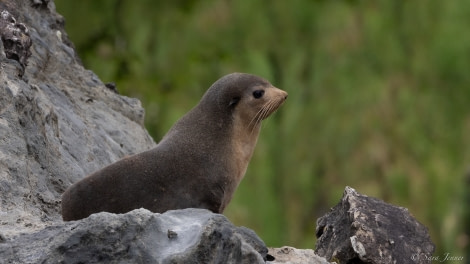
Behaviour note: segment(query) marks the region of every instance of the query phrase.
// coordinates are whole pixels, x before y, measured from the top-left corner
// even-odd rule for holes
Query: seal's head
[[[280,107],[287,98],[288,94],[286,92],[275,87],[266,80],[254,75],[243,73],[233,73],[225,76],[216,81],[207,91],[193,111],[198,112],[197,116],[205,116],[203,121],[211,120],[210,123],[201,122],[203,128],[206,136],[211,135],[212,142],[217,142],[218,148],[224,149],[224,154],[217,154],[222,157],[224,162],[228,164],[229,176],[225,182],[223,188],[225,195],[221,206],[219,212],[222,212],[231,199],[234,192],[240,182],[244,176],[248,165],[256,145],[261,125],[261,121],[265,119]],[[194,120],[193,115],[189,114],[192,120]],[[205,140],[206,143],[210,140]],[[222,147],[224,144],[226,148]]]
[[[287,97],[287,93],[273,86],[266,80],[254,75],[243,73],[233,73],[225,76],[216,81],[207,91],[200,101],[199,106],[204,107],[206,111],[213,111],[213,114],[220,115],[232,115],[235,126],[239,125],[253,131],[259,126],[260,122],[266,118],[276,110],[284,102]]]

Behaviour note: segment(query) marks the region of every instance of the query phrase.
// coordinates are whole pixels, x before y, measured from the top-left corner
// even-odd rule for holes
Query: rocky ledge
[[[138,209],[125,214],[98,213],[80,221],[74,221],[48,227],[40,231],[20,236],[7,243],[0,244],[0,254],[7,263],[265,263],[268,250],[254,232],[244,227],[235,227],[222,215],[215,214],[203,209],[190,209],[170,211],[163,214],[156,214],[144,209]]]

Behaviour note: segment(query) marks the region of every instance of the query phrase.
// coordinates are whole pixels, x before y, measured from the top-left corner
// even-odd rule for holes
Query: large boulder
[[[420,223],[410,214],[406,208],[394,206],[375,198],[359,194],[352,188],[346,187],[341,201],[327,214],[317,220],[316,235],[318,239],[315,251],[318,255],[340,264],[353,263],[367,263],[371,264],[394,263],[431,263],[431,257],[435,249],[426,227]]]
[[[19,233],[37,230],[49,225],[61,223],[60,208],[61,195],[68,186],[96,170],[125,156],[143,151],[156,145],[143,126],[144,112],[139,100],[119,95],[106,87],[94,73],[83,68],[63,28],[65,20],[55,12],[53,1],[42,1],[12,0],[0,2],[0,59],[1,63],[0,84],[0,234],[7,238]]]
[[[18,236],[14,239],[0,245],[0,255],[5,263],[163,263],[264,263],[268,250],[264,244],[253,231],[243,227],[234,227],[223,215],[215,214],[203,209],[188,209],[171,211],[161,214],[156,214],[144,209],[138,209],[128,213],[120,215],[107,213],[99,213],[82,220],[48,227],[38,232]]]

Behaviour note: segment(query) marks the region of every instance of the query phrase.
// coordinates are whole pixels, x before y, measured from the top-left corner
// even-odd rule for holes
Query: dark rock
[[[117,94],[119,94],[118,90],[117,89],[116,84],[111,82],[112,83],[105,83],[105,86],[112,91]]]
[[[430,238],[426,227],[412,217],[406,208],[390,205],[380,200],[359,194],[352,188],[346,187],[343,197],[340,203],[333,208],[331,212],[317,220],[316,235],[318,239],[315,251],[318,255],[324,257],[328,260],[341,263],[432,263],[428,256],[432,256],[435,247]]]
[[[49,0],[31,0],[34,7],[47,8],[48,4],[51,1]]]
[[[1,10],[0,15],[0,35],[3,47],[2,53],[3,51],[7,59],[13,60],[19,62],[20,66],[19,76],[22,76],[24,73],[24,68],[26,67],[27,61],[31,54],[30,48],[32,44],[32,42],[29,36],[29,31],[25,24],[21,23],[17,23],[16,19],[6,10]]]
[[[21,235],[14,239],[0,245],[0,255],[5,263],[264,263],[263,257],[266,257],[267,250],[264,244],[252,231],[248,231],[244,228],[234,227],[223,215],[215,214],[203,209],[189,209],[170,211],[163,214],[156,214],[144,209],[138,209],[126,214],[120,215],[105,213],[95,214],[85,219],[48,227],[36,233]],[[168,237],[169,229],[173,235]],[[263,249],[259,253],[256,249]]]

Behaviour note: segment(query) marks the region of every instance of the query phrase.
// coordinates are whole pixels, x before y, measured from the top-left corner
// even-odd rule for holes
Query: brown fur
[[[142,207],[155,212],[164,212],[171,209],[196,208],[205,208],[217,213],[222,213],[244,175],[256,143],[260,128],[260,123],[280,106],[287,97],[287,93],[274,87],[267,81],[254,75],[239,73],[234,73],[222,77],[211,86],[196,106],[178,121],[174,125],[155,148],[120,160],[90,175],[69,187],[62,196],[62,216],[65,221],[76,220],[87,217],[91,214],[103,211],[115,213],[123,213]],[[255,98],[255,94],[259,96],[261,89],[265,93],[259,98]]]

